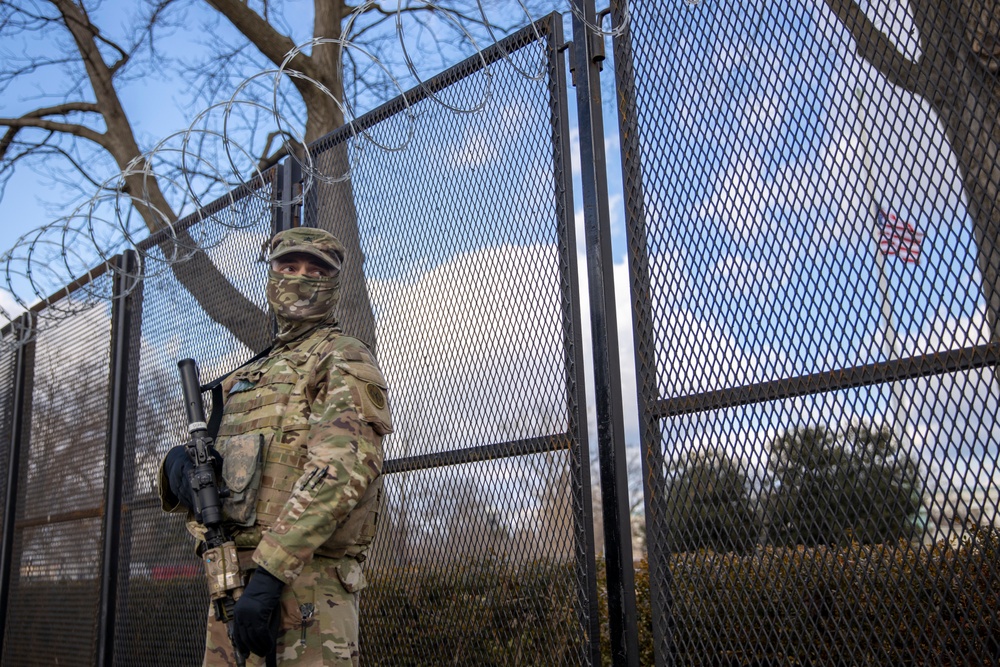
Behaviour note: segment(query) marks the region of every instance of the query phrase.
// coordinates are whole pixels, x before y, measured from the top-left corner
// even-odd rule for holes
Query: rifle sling
[[[223,415],[223,398],[222,384],[228,377],[237,371],[267,356],[273,348],[273,345],[266,348],[244,364],[207,384],[200,387],[201,392],[212,391],[212,411],[208,422],[207,429],[209,435],[213,440],[217,438]]]

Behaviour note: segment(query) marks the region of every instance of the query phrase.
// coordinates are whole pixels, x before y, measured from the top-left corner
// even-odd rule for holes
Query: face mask
[[[331,277],[322,277],[290,276],[269,270],[266,292],[266,297],[278,320],[279,326],[279,339],[287,340],[297,334],[301,328],[298,324],[314,324],[328,320],[339,299],[339,273]]]

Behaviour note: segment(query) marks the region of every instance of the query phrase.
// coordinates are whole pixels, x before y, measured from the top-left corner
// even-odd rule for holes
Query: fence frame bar
[[[135,292],[143,288],[136,276],[139,266],[137,254],[134,250],[128,250],[116,257],[112,288],[111,349],[105,491],[100,599],[98,609],[97,652],[95,665],[113,667],[114,647],[120,556],[124,458],[126,454],[130,397],[129,386],[131,355],[132,331],[136,323],[132,321],[137,313],[141,316]]]
[[[0,662],[4,653],[15,536],[18,490],[18,483],[21,471],[20,463],[22,442],[29,437],[32,381],[33,377],[35,344],[34,335],[36,317],[34,311],[25,312],[14,324],[13,330],[18,337],[14,379],[14,391],[11,413],[12,417],[9,453],[9,463],[4,512],[3,537],[0,546]]]
[[[535,23],[547,22],[546,48],[548,57],[554,172],[556,176],[555,193],[560,260],[560,290],[570,298],[562,307],[564,341],[565,385],[568,406],[574,406],[567,414],[570,431],[565,435],[570,442],[575,438],[577,446],[568,445],[569,467],[574,479],[574,487],[569,490],[572,496],[577,567],[577,594],[580,608],[581,624],[588,634],[590,663],[595,667],[601,665],[600,603],[598,598],[589,435],[585,407],[587,403],[584,370],[583,330],[574,208],[571,140],[569,134],[569,92],[566,61],[561,52],[569,46],[565,40],[562,21],[551,15]],[[585,567],[579,567],[581,558]]]
[[[675,621],[672,594],[672,576],[669,566],[670,547],[664,536],[649,527],[657,525],[664,511],[665,488],[663,443],[656,408],[659,395],[656,380],[656,367],[648,244],[648,229],[640,159],[641,151],[635,92],[636,86],[629,14],[630,0],[611,0],[610,8],[614,27],[615,80],[621,153],[622,182],[625,200],[625,224],[628,248],[634,360],[645,512],[647,563],[650,580],[650,599],[655,666],[661,667],[677,664],[674,636]]]
[[[624,417],[610,231],[610,216],[600,76],[602,54],[593,54],[595,43],[603,48],[603,35],[593,34],[588,25],[597,25],[594,0],[574,0],[573,25],[573,49],[580,144],[582,191],[593,348],[597,435],[605,536],[605,550],[612,664],[638,667],[638,636],[630,516],[627,493],[628,485],[624,429]]]
[[[847,368],[798,376],[738,387],[721,389],[656,401],[652,408],[653,417],[660,419],[681,415],[748,405],[809,395],[816,395],[833,391],[869,386],[1000,366],[1000,343],[988,343],[959,349],[914,356]]]
[[[303,208],[301,198],[301,188],[298,187],[303,180],[302,168],[298,160],[293,156],[288,156],[278,167],[275,190],[278,196],[278,205],[272,218],[272,235],[300,225],[300,214]]]

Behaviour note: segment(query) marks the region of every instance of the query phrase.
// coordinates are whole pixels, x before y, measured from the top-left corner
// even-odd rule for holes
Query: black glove
[[[184,445],[179,445],[170,449],[164,461],[164,469],[171,492],[183,506],[189,509],[193,509],[195,504],[194,497],[188,473],[196,466],[188,455]],[[222,456],[213,448],[209,446],[208,451],[213,460],[213,464],[217,476],[221,474]]]
[[[258,567],[233,608],[233,618],[234,638],[237,649],[245,655],[249,652],[262,657],[273,651],[276,645],[276,626],[280,614],[279,603],[282,590],[285,585],[283,581],[275,577],[264,568]]]

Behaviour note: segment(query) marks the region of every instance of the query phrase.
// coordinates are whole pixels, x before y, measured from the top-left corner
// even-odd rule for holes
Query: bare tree
[[[149,0],[144,13],[129,32],[129,44],[119,44],[108,37],[92,18],[94,8],[89,0],[0,0],[0,35],[36,38],[59,46],[38,57],[8,57],[0,70],[0,91],[58,71],[66,84],[60,100],[0,121],[0,184],[20,165],[45,163],[50,173],[61,180],[67,167],[92,186],[105,182],[90,165],[92,157],[109,158],[122,170],[143,154],[120,94],[131,77],[140,76],[136,63],[159,68],[165,64],[158,37],[162,30],[181,26],[191,31],[187,16],[173,16],[187,5],[184,0]],[[373,88],[372,68],[350,60],[352,51],[327,44],[300,51],[286,66],[305,76],[289,77],[298,97],[296,113],[304,118],[304,132],[293,142],[287,132],[272,133],[260,153],[257,170],[274,164],[300,142],[310,143],[344,124],[345,81],[342,76],[345,64],[354,90]],[[236,0],[205,0],[193,8],[209,7],[238,31],[230,43],[212,36],[217,48],[208,59],[187,67],[195,76],[193,89],[218,92],[214,83],[239,81],[260,70],[262,60],[247,55],[247,46],[272,66],[282,65],[296,44],[290,28],[280,26],[273,3]],[[340,237],[354,261],[345,265],[340,313],[352,334],[374,344],[374,322],[363,274],[363,258],[350,179],[316,186],[322,209],[312,222]],[[265,314],[228,281],[202,251],[172,266],[175,276],[197,299],[206,312],[252,350],[266,346],[270,334]],[[366,2],[356,7],[343,0],[314,0],[311,38],[339,40],[348,21],[352,27],[350,39],[375,51],[395,48],[389,36],[395,33],[396,2]],[[162,182],[148,175],[132,173],[126,180],[125,189],[139,199],[136,207],[150,233],[165,229],[178,218]],[[343,174],[348,170],[346,144],[326,151],[316,166],[322,173]],[[449,9],[473,30],[487,26],[476,2],[456,0]],[[415,16],[416,25],[429,34],[435,6],[420,5],[398,11]],[[198,246],[188,234],[181,234],[174,244],[185,248]],[[432,62],[444,66],[440,48]],[[510,19],[516,23],[526,20],[522,13]]]
[[[193,70],[201,81],[216,81],[228,73],[220,64],[237,61],[247,41],[273,66],[284,66],[303,75],[289,79],[301,99],[305,120],[304,142],[308,145],[344,125],[351,97],[383,98],[396,95],[394,83],[387,81],[384,71],[345,43],[362,46],[392,65],[391,52],[398,51],[395,30],[397,21],[405,14],[414,28],[407,32],[422,61],[441,67],[448,65],[445,44],[470,41],[468,30],[479,31],[479,40],[511,29],[495,24],[493,15],[483,15],[477,2],[458,0],[440,4],[449,12],[445,20],[435,6],[416,2],[412,7],[389,0],[381,2],[369,0],[356,6],[344,0],[313,0],[312,48],[287,59],[296,46],[290,30],[282,32],[274,18],[275,6],[266,0],[259,4],[238,0],[204,0],[240,33],[234,42],[219,44],[213,58]],[[343,268],[342,292],[339,312],[348,332],[367,342],[375,344],[374,320],[363,272],[364,260],[352,187],[350,178],[331,182],[322,180],[316,184],[316,200],[323,203],[310,222],[335,234],[345,245],[350,260]],[[328,149],[316,159],[316,171],[337,177],[350,171],[346,142]],[[542,8],[553,3],[541,1],[519,5],[528,12],[498,12],[514,25],[541,14]],[[291,140],[271,154],[261,155],[261,166],[269,165],[284,155]],[[456,28],[457,21],[468,27]]]
[[[972,217],[992,342],[1000,342],[1000,184],[1000,3],[996,0],[910,0],[909,4],[922,53],[914,60],[907,57],[896,47],[891,36],[879,30],[863,11],[861,3],[850,0],[824,0],[854,38],[859,55],[876,69],[891,83],[926,101],[937,113],[946,131],[963,181],[969,213]]]
[[[23,59],[6,59],[0,74],[0,92],[32,75],[63,77],[67,86],[61,103],[39,107],[13,118],[0,118],[0,127],[7,128],[0,141],[0,176],[9,176],[17,165],[35,158],[46,160],[61,157],[60,168],[71,167],[94,185],[104,181],[88,168],[87,161],[96,147],[101,157],[109,156],[122,171],[143,154],[118,92],[119,82],[127,75],[129,63],[147,41],[152,44],[156,15],[151,16],[145,30],[131,45],[123,46],[106,37],[92,20],[86,5],[68,0],[0,2],[0,34],[28,36],[61,45],[61,50]],[[265,314],[224,277],[204,253],[197,252],[186,261],[171,264],[175,277],[195,296],[208,315],[228,329],[249,348],[259,350],[267,344],[268,327]],[[136,208],[151,234],[167,228],[177,217],[156,179],[133,173],[126,177],[124,189],[142,202]],[[167,240],[164,253],[172,257],[176,247],[197,247],[188,232],[176,232],[176,240]]]

